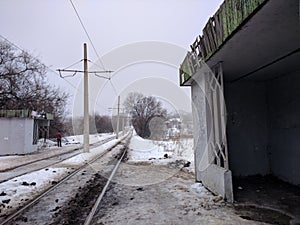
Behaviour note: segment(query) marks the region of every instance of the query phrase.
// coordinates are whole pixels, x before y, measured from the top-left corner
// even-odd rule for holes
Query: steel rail
[[[121,158],[117,163],[112,172],[101,193],[97,199],[96,202],[93,207],[84,224],[85,225],[90,225],[97,209],[98,209],[100,203],[104,196],[109,185],[117,170],[124,156],[125,156],[126,150],[125,150]]]
[[[118,169],[120,164],[124,157],[127,151],[127,146],[126,146],[124,151],[122,155],[115,166],[103,189],[102,190],[89,214],[85,221],[84,225],[90,225],[95,214],[103,198],[110,183]]]
[[[44,191],[43,193],[35,198],[27,204],[18,210],[14,213],[8,216],[5,220],[0,222],[0,225],[4,225],[10,222],[18,216],[27,209],[32,206],[36,203],[42,198],[55,189],[62,184],[75,175],[83,169],[104,156],[106,154],[118,145],[125,139],[130,135],[128,134],[120,139],[118,142],[106,150],[95,158],[85,163],[69,174],[61,180],[58,183]]]
[[[18,168],[32,164],[46,160],[60,156],[74,152],[79,150],[83,150],[83,148],[84,147],[80,146],[62,153],[61,154],[57,154],[43,158],[34,160],[29,162],[24,163],[10,168],[5,169],[0,171],[0,173],[4,172],[8,172]],[[89,145],[94,148],[106,143],[114,139],[116,137],[112,137],[105,139],[95,143],[91,144]],[[45,168],[49,166],[54,165],[52,164],[49,165],[41,168],[41,169]],[[79,153],[72,156],[71,157],[75,156],[83,152],[79,152]],[[68,159],[68,157],[62,160]],[[1,181],[0,183],[4,182],[5,181]],[[35,171],[34,169],[33,171]],[[26,174],[25,172],[24,174]],[[18,176],[20,176],[19,174]]]

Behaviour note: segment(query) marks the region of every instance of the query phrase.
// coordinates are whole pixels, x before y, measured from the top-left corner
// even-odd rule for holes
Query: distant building
[[[49,113],[38,113],[34,111],[24,110],[0,110],[0,155],[23,154],[31,153],[37,150],[37,144],[39,138],[48,138],[49,134],[50,120],[53,120],[53,115]]]
[[[180,86],[190,86],[193,104],[195,162],[196,180],[201,182],[213,192],[224,197],[229,201],[233,202],[232,176],[264,175],[269,174],[296,185],[300,185],[300,153],[299,149],[300,143],[300,35],[299,0],[249,0],[245,1],[225,0],[215,14],[210,18],[203,30],[203,34],[197,37],[180,68]]]
[[[181,122],[180,118],[171,118],[165,122],[166,126],[166,139],[175,139],[180,138],[181,130],[181,126],[182,122]]]

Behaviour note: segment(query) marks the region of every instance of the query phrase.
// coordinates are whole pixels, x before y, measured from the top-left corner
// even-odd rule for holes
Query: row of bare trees
[[[90,134],[101,133],[109,133],[113,132],[112,120],[110,116],[97,114],[93,116],[90,115],[89,120],[89,129]],[[64,125],[64,135],[74,135],[83,134],[84,124],[84,119],[83,117],[75,118],[70,117],[65,120]]]

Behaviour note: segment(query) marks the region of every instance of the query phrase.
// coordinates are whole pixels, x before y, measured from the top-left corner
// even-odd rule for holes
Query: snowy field
[[[130,149],[129,154],[129,162],[147,162],[153,164],[158,164],[165,165],[171,162],[181,161],[187,163],[189,163],[188,170],[194,173],[194,161],[193,142],[192,138],[187,139],[183,139],[164,141],[155,141],[144,139],[135,134],[134,134],[130,142],[129,149]]]

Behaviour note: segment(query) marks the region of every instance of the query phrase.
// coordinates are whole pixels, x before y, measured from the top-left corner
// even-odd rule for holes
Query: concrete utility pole
[[[125,131],[124,122],[124,108],[122,111],[122,134],[123,136]]]
[[[124,112],[124,109],[123,108],[120,108],[120,96],[118,96],[118,98],[117,107],[115,108],[108,108],[108,110],[112,110],[117,109],[117,122],[116,127],[117,125],[116,130],[116,138],[117,140],[119,136],[120,126],[120,109],[122,109]],[[123,133],[124,135],[124,125],[123,126],[122,124]],[[123,125],[124,123],[124,122],[123,120]]]
[[[117,113],[117,128],[116,135],[116,139],[118,139],[119,131],[119,118],[120,104],[120,96],[118,96],[118,100]]]
[[[84,45],[84,141],[84,150],[85,152],[89,152],[89,102],[88,77],[88,69],[87,50],[87,46],[85,42]]]
[[[110,73],[114,71],[105,70],[99,71],[88,71],[87,47],[87,46],[86,42],[85,44],[84,42],[84,60],[83,58],[84,64],[84,70],[64,69],[58,69],[59,74],[61,78],[65,78],[69,76],[62,76],[62,72],[64,72],[73,73],[72,77],[73,76],[77,73],[84,73],[84,127],[83,142],[84,150],[85,152],[89,152],[89,95],[88,74],[91,73],[101,78],[110,80],[110,78],[108,77],[98,75],[98,73]]]

